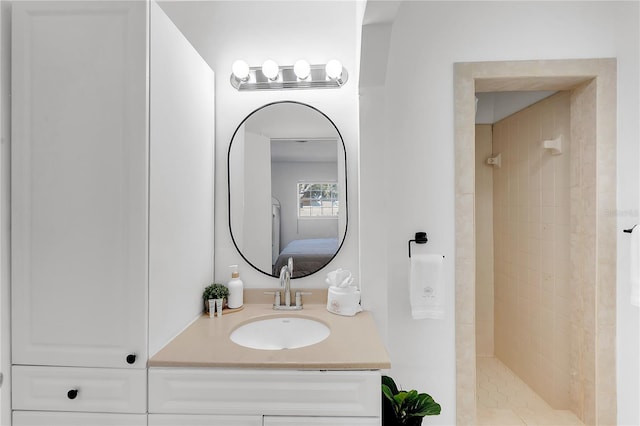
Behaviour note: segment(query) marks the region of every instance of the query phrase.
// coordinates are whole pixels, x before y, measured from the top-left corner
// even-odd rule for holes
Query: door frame
[[[455,233],[456,255],[455,259],[456,319],[456,416],[458,425],[474,425],[476,420],[475,283],[475,92],[485,92],[530,90],[573,90],[579,87],[583,94],[571,106],[590,114],[577,117],[578,130],[582,127],[596,129],[591,141],[593,152],[592,165],[595,172],[592,202],[584,214],[590,226],[590,260],[574,268],[588,266],[593,273],[586,282],[580,282],[583,299],[591,302],[583,316],[593,343],[587,361],[593,363],[593,374],[583,379],[589,382],[591,390],[579,396],[587,408],[581,413],[585,424],[615,424],[617,419],[616,396],[616,218],[610,214],[616,207],[616,60],[611,58],[595,59],[510,61],[455,63],[454,67],[455,105]]]

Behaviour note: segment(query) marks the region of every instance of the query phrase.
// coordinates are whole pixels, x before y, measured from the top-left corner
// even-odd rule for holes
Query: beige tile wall
[[[494,266],[493,215],[493,166],[487,165],[486,160],[492,156],[492,125],[475,125],[476,135],[476,176],[475,185],[476,197],[475,201],[476,229],[476,353],[479,356],[494,356]]]
[[[493,153],[502,153],[502,167],[493,172],[494,196],[495,290],[495,354],[556,409],[569,409],[571,405],[571,379],[576,373],[571,361],[572,328],[576,323],[571,316],[574,299],[572,289],[570,252],[571,242],[570,236],[571,164],[570,92],[559,93],[498,122],[493,126]],[[563,137],[562,155],[553,155],[542,147],[543,140]]]

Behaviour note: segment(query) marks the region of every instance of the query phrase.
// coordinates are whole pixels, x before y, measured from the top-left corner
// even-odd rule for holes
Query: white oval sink
[[[255,349],[268,350],[294,349],[312,345],[320,342],[326,339],[330,333],[330,329],[321,322],[309,319],[296,317],[279,317],[254,321],[241,326],[233,331],[230,336],[231,340],[235,343],[242,346]]]

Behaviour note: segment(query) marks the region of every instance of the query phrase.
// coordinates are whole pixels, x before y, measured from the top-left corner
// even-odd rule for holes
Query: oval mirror
[[[286,265],[290,256],[294,261],[293,278],[308,276],[323,268],[337,253],[345,238],[347,226],[347,198],[346,151],[341,135],[334,123],[323,113],[311,106],[294,101],[284,101],[268,104],[252,112],[239,125],[233,135],[228,152],[228,178],[229,224],[232,239],[241,256],[256,269],[270,276],[278,277],[282,266]]]

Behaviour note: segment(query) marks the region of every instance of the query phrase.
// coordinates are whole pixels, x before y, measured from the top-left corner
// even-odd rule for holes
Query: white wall
[[[10,185],[10,101],[9,96],[10,88],[10,5],[4,0],[0,5],[0,66],[2,70],[0,74],[0,209],[0,371],[3,375],[3,384],[0,390],[0,425],[10,424],[10,406],[11,402],[10,381],[10,295],[9,291],[10,283],[10,241],[9,237],[10,221],[9,189]]]
[[[361,103],[370,106],[373,98],[385,101],[386,137],[362,141],[363,150],[374,151],[374,143],[378,152],[360,160],[363,172],[370,169],[369,160],[377,166],[378,180],[393,189],[386,198],[385,233],[370,222],[360,228],[363,236],[377,232],[387,252],[388,340],[393,374],[403,386],[425,390],[443,405],[442,415],[428,419],[429,424],[455,424],[455,409],[454,270],[452,260],[455,253],[454,226],[454,142],[453,63],[460,62],[510,60],[618,57],[618,207],[617,212],[620,234],[618,238],[618,424],[640,424],[637,402],[640,398],[638,365],[640,332],[638,309],[629,305],[628,241],[620,230],[638,221],[638,187],[639,47],[639,14],[637,2],[402,2],[393,25],[384,93],[362,94]],[[446,255],[447,315],[443,321],[410,320],[407,285],[407,241],[419,229],[428,232],[429,242],[423,249]],[[362,260],[379,258],[376,246],[361,245]],[[361,211],[368,211],[378,205],[373,197],[361,200]],[[380,127],[379,123],[363,122],[362,127],[369,125]]]
[[[244,216],[243,224],[244,230],[242,249],[245,256],[255,266],[264,271],[271,271],[272,248],[271,243],[272,226],[271,177],[271,155],[269,138],[258,134],[246,131],[244,137],[244,206],[243,210]]]
[[[213,215],[214,75],[212,71],[159,7],[151,2],[150,59],[150,92],[149,125],[150,132],[149,167],[149,351],[150,357],[167,343],[203,311],[201,292],[213,280]]]
[[[313,105],[329,116],[340,130],[346,146],[348,162],[349,226],[345,243],[340,253],[327,267],[326,271],[341,267],[356,271],[359,263],[358,244],[357,168],[358,150],[358,43],[360,31],[362,5],[351,1],[330,2],[318,1],[293,2],[279,1],[202,1],[198,2],[162,2],[163,8],[214,70],[216,74],[216,208],[215,274],[216,280],[229,281],[228,264],[239,264],[240,274],[246,287],[267,287],[279,285],[277,281],[254,270],[240,257],[232,243],[228,228],[227,183],[227,149],[234,131],[243,118],[257,108],[267,103],[280,100],[293,100]],[[322,64],[333,58],[339,58],[349,73],[349,81],[341,89],[255,92],[237,92],[229,83],[231,63],[238,58],[244,59],[252,66],[259,65],[269,57],[282,64],[293,64],[298,58],[306,58],[311,64]],[[324,271],[311,276],[294,280],[293,287],[326,287]]]
[[[476,124],[492,124],[545,98],[556,92],[553,91],[511,91],[507,92],[494,92],[476,93],[477,102],[476,103]]]
[[[368,3],[364,22],[371,21],[371,14],[375,17],[372,22],[363,26],[362,43],[360,102],[360,128],[361,142],[359,167],[360,175],[359,198],[361,206],[366,206],[359,217],[360,231],[360,273],[363,281],[368,283],[368,291],[362,291],[362,304],[365,309],[372,311],[378,329],[386,344],[389,330],[388,311],[389,300],[387,296],[389,268],[387,260],[389,248],[387,242],[393,227],[380,225],[392,220],[393,209],[386,207],[386,199],[379,197],[393,188],[388,187],[384,169],[388,167],[385,147],[390,137],[386,123],[387,106],[385,88],[387,59],[392,27],[391,22],[377,23],[379,14],[372,13],[373,6],[386,5],[390,2]],[[389,11],[380,14],[389,21],[393,21],[393,11],[390,17],[386,17]],[[399,249],[394,246],[391,250]]]

